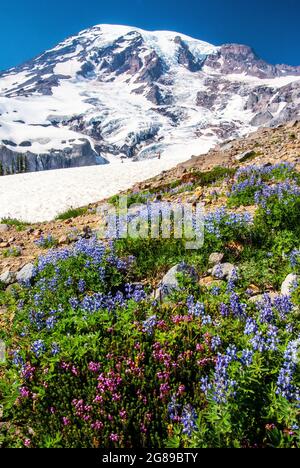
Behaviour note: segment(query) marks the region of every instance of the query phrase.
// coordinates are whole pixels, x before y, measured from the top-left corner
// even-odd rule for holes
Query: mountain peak
[[[270,65],[259,58],[250,47],[237,44],[228,44],[218,47],[176,32],[168,31],[146,31],[136,27],[100,24],[82,31],[33,59],[0,75],[0,163],[4,173],[103,163],[116,157],[142,159],[152,157],[159,152],[184,151],[188,158],[195,149],[200,153],[203,142],[211,144],[250,132],[261,125],[275,125],[297,117],[299,113],[299,83],[300,67],[278,66]]]

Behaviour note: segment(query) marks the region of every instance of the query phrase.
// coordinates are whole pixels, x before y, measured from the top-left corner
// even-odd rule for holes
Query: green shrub
[[[21,249],[17,247],[11,247],[7,249],[4,249],[2,253],[3,257],[7,258],[10,257],[19,257],[21,254]]]
[[[85,215],[86,214],[88,210],[86,207],[81,207],[83,208],[71,208],[62,213],[58,215],[57,214],[56,220],[66,220],[74,218]]]
[[[5,224],[9,226],[15,227],[17,231],[22,231],[26,229],[29,225],[30,224],[17,219],[11,218],[2,218],[1,220],[1,224]]]

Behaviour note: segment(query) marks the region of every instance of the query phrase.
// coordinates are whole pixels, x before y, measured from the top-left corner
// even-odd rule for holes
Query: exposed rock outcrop
[[[23,153],[8,148],[4,146],[0,146],[0,175],[4,175],[16,173],[20,173],[40,171],[56,169],[105,164],[107,161],[92,149],[89,141],[87,140],[82,144],[74,145],[70,148],[66,148],[61,150],[54,150],[44,154],[38,154],[27,151]]]

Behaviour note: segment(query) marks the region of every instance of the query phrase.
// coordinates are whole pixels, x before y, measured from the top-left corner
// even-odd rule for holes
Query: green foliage
[[[19,257],[21,254],[21,249],[17,247],[9,247],[11,248],[4,249],[2,252],[3,257],[7,258],[10,257]]]
[[[238,170],[235,176],[234,184],[231,188],[228,199],[228,206],[230,207],[249,206],[257,203],[256,196],[264,193],[264,190],[271,185],[276,184],[283,181],[299,183],[299,175],[291,164],[281,163],[271,166],[249,166]]]
[[[222,180],[225,178],[233,176],[236,170],[233,168],[229,168],[221,166],[215,166],[211,171],[203,172],[193,172],[193,177],[194,175],[197,179],[197,185],[204,186],[213,184]]]
[[[22,231],[26,229],[29,225],[30,224],[17,219],[11,218],[2,218],[1,220],[1,224],[6,224],[6,225],[15,227],[17,231]]]
[[[66,220],[79,217],[80,216],[82,216],[86,214],[88,210],[86,207],[81,207],[83,208],[71,208],[62,213],[58,215],[57,214],[56,220]]]
[[[181,239],[134,239],[126,238],[126,239],[117,240],[115,248],[118,255],[125,256],[131,255],[135,257],[134,274],[138,280],[145,278],[146,276],[148,280],[154,279],[174,265],[184,260],[188,261],[191,264],[197,264],[199,269],[203,263],[203,251],[186,251],[186,241]]]
[[[166,197],[175,193],[177,194],[188,191],[192,191],[199,187],[208,186],[220,182],[226,178],[232,176],[237,169],[220,166],[216,166],[210,171],[202,172],[198,171],[194,171],[189,174],[190,182],[185,182],[181,179],[177,179],[165,184],[160,185],[158,188],[152,188],[139,192],[134,193],[130,192],[127,194],[128,200],[128,207],[134,204],[145,204],[149,201],[153,201],[156,196]],[[110,203],[117,207],[119,203],[119,195],[115,195],[109,199]]]
[[[300,287],[295,287],[291,297],[281,298],[273,303],[266,297],[261,304],[252,303],[248,286],[255,284],[262,290],[279,290],[282,281],[288,273],[299,271],[299,196],[283,190],[279,198],[277,192],[270,192],[258,209],[253,222],[245,215],[220,209],[206,216],[204,247],[198,251],[187,251],[184,239],[120,239],[108,247],[93,239],[82,239],[73,246],[63,250],[51,250],[38,260],[32,284],[19,285],[9,292],[0,291],[0,307],[8,309],[3,319],[0,337],[7,345],[7,362],[1,365],[0,396],[3,407],[1,447],[76,448],[80,447],[109,448],[163,447],[178,448],[250,448],[254,447],[299,448],[300,442],[299,386],[300,379],[298,338],[299,334]],[[226,261],[238,265],[237,275],[230,279],[206,286],[182,274],[178,276],[178,287],[163,304],[154,300],[150,293],[169,267],[181,262],[193,265],[199,274],[208,273],[208,256],[214,251],[224,251]],[[216,169],[198,183],[213,183],[228,174]],[[283,168],[275,168],[272,174],[272,185],[282,177]],[[130,202],[140,203],[139,195],[149,199],[149,192],[131,195]]]
[[[130,193],[126,195],[127,197],[127,206],[129,207],[133,205],[134,204],[144,204],[148,201],[151,194],[149,191],[141,191],[143,192],[134,193]],[[116,207],[120,206],[119,205],[119,195],[115,195],[109,199],[109,203],[110,203]]]
[[[289,230],[294,232],[299,230],[300,208],[300,196],[286,195],[284,199],[280,199],[275,195],[267,199],[266,198],[264,205],[258,208],[255,219],[255,225],[259,231],[268,237],[279,230]]]

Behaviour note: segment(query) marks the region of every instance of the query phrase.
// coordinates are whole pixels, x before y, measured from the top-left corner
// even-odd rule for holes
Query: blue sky
[[[236,42],[251,45],[261,57],[272,63],[287,63],[293,65],[300,65],[299,29],[300,17],[300,0],[129,0],[53,0],[49,1],[35,0],[2,0],[0,22],[0,69],[4,69],[22,62],[53,46],[58,42],[82,29],[99,23],[126,24],[152,30],[159,29],[175,30],[217,45],[230,42]]]

